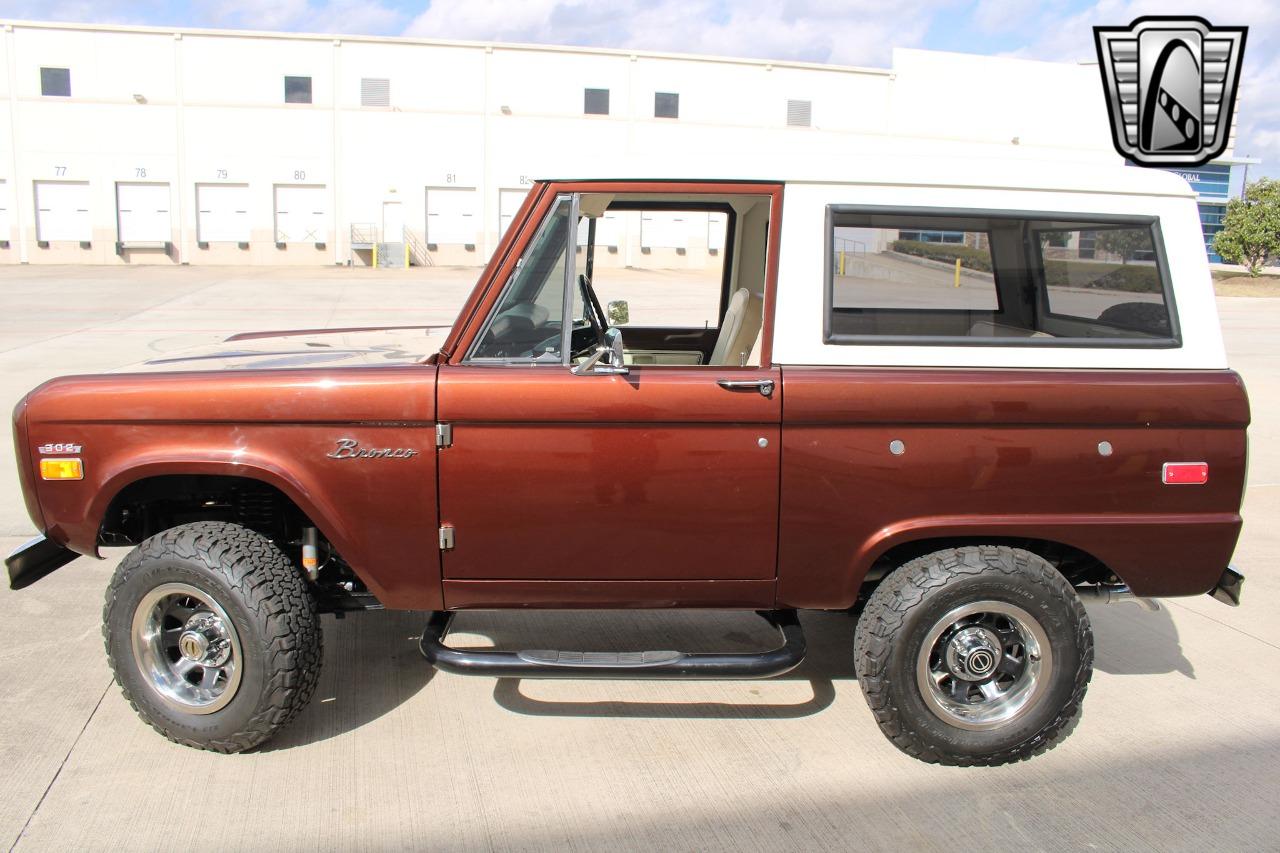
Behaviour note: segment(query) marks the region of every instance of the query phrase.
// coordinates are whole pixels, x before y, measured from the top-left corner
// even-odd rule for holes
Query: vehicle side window
[[[1159,337],[1170,336],[1170,320],[1155,255],[1150,228],[1107,227],[1091,229],[1079,228],[1037,231],[1036,235],[1046,295],[1045,312],[1055,317],[1114,327],[1131,332]]]
[[[846,309],[902,309],[961,310],[993,312],[999,309],[989,235],[986,231],[879,228],[842,226],[834,228],[834,307]]]
[[[562,341],[561,332],[571,204],[571,197],[565,196],[557,200],[506,286],[469,356],[469,361],[530,362],[562,363]]]
[[[1087,221],[996,214],[884,212],[835,207],[829,209],[825,341],[838,344],[950,344],[1015,345],[1177,346],[1179,342],[1157,223],[1150,218],[1132,217]]]
[[[727,254],[725,250],[728,215],[718,211],[661,209],[612,209],[597,219],[592,284],[602,304],[627,302],[627,314],[614,317],[619,328],[716,329],[720,324],[723,311],[722,297]],[[588,221],[584,218],[579,229],[579,246],[587,247]]]

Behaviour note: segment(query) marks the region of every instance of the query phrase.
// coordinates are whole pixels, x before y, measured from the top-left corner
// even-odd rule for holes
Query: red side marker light
[[[1162,477],[1163,483],[1167,485],[1201,485],[1207,483],[1209,470],[1207,462],[1168,462],[1163,464]]]

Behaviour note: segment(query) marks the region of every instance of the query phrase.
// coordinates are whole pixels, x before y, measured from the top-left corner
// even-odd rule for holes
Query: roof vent
[[[806,127],[811,126],[812,110],[812,101],[788,99],[787,104],[787,126]]]
[[[389,107],[389,79],[381,78],[361,78],[361,105],[368,107]]]

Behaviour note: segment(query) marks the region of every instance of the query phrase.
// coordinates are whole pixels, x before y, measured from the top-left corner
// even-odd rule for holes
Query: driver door
[[[635,365],[577,373],[571,368],[595,351],[608,320],[592,310],[593,292],[577,278],[577,195],[557,196],[466,352],[439,367],[437,417],[450,426],[452,442],[439,450],[439,501],[442,525],[450,529],[454,545],[442,554],[446,604],[450,607],[511,606],[772,606],[776,572],[781,418],[781,373],[770,367]]]

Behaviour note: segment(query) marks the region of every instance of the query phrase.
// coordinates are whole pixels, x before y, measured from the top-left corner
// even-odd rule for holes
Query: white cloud
[[[407,27],[407,34],[429,37],[595,46],[867,65],[888,65],[893,46],[919,46],[936,10],[951,4],[937,0],[906,0],[894,4],[868,0],[834,4],[812,0],[715,2],[711,0],[626,0],[609,4],[567,0],[529,0],[514,4],[493,0],[436,0]]]
[[[378,2],[361,2],[357,0],[238,0],[219,0],[198,7],[197,14],[207,25],[258,30],[386,34],[398,31],[404,23],[404,16],[394,9]]]

